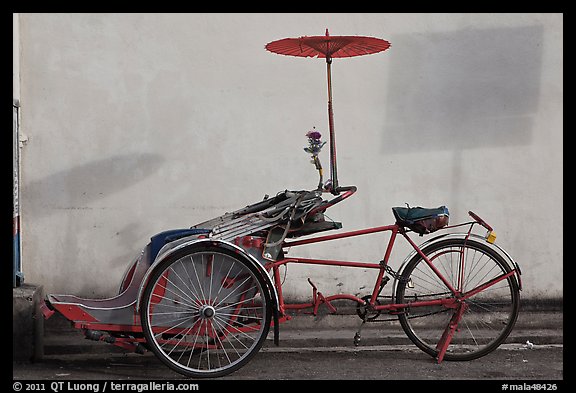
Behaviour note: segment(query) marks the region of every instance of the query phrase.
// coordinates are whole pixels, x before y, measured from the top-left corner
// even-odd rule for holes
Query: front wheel
[[[147,344],[160,360],[173,370],[189,377],[220,377],[235,371],[247,363],[259,350],[267,336],[270,327],[272,310],[271,299],[264,280],[259,271],[232,252],[216,246],[206,246],[201,248],[177,251],[160,264],[151,275],[143,294],[141,310],[141,321]]]
[[[444,360],[472,360],[488,354],[499,346],[507,337],[515,324],[519,310],[519,288],[513,273],[500,281],[496,281],[511,272],[510,267],[500,255],[484,244],[472,240],[458,239],[446,239],[429,245],[422,250],[436,270],[458,291],[464,295],[465,307],[457,328],[444,356]],[[441,346],[441,341],[457,309],[441,304],[421,307],[406,307],[399,315],[400,324],[411,341],[422,350],[433,357],[438,357]],[[420,301],[444,299],[451,300],[454,296],[441,279],[420,255],[416,254],[408,263],[402,273],[396,292],[396,302],[402,304]],[[465,294],[474,289],[483,289],[466,299]]]

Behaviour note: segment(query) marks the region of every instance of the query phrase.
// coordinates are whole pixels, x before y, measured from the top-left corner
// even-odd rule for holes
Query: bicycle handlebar
[[[329,185],[324,187],[324,191],[330,192],[331,193],[336,196],[337,196],[342,192],[353,191],[354,193],[357,189],[356,186],[338,186],[335,188],[332,187],[332,184]]]
[[[323,212],[328,208],[338,203],[347,198],[353,194],[357,191],[357,186],[342,186],[337,189],[338,193],[336,197],[328,201],[323,201],[325,202],[311,211],[307,214],[312,215],[319,211]],[[341,191],[345,193],[338,195]]]
[[[354,193],[357,189],[357,187],[355,186],[340,186],[336,188],[336,192],[338,193],[342,192],[349,191],[353,190]]]

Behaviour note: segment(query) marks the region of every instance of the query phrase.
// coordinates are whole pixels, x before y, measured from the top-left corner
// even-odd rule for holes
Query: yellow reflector
[[[489,231],[486,236],[486,241],[492,244],[496,241],[496,233],[493,231]]]

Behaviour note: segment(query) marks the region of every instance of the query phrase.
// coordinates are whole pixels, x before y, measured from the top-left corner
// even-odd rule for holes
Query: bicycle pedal
[[[361,335],[357,332],[354,336],[353,340],[354,346],[359,346],[361,339]]]

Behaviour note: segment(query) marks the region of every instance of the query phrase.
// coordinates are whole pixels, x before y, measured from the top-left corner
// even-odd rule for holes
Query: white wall
[[[318,178],[303,148],[306,143],[305,133],[314,126],[327,136],[326,73],[324,60],[279,56],[263,50],[266,43],[281,38],[323,34],[328,27],[332,35],[367,35],[388,39],[393,46],[386,52],[363,57],[334,60],[332,73],[340,184],[356,184],[360,190],[354,197],[327,212],[348,230],[393,223],[390,206],[449,206],[452,224],[467,219],[468,210],[475,211],[495,227],[499,242],[523,267],[524,297],[562,297],[563,217],[562,182],[563,16],[555,14],[20,14],[22,131],[29,137],[22,159],[23,264],[27,282],[43,283],[46,291],[104,297],[115,293],[125,267],[154,234],[166,229],[184,228],[286,189],[314,188]],[[376,279],[351,269],[289,266],[285,290],[287,296],[311,295],[306,278],[311,276],[325,294],[340,292],[357,293]],[[380,260],[388,237],[380,234],[301,248],[299,255],[370,261]],[[398,267],[408,249],[400,247],[391,266]],[[328,168],[328,149],[320,157]]]
[[[20,80],[19,76],[20,64],[20,43],[19,30],[20,32],[19,23],[19,13],[13,13],[13,99],[20,99]]]

